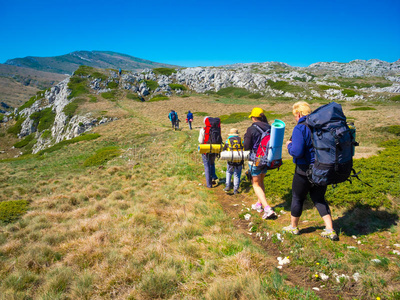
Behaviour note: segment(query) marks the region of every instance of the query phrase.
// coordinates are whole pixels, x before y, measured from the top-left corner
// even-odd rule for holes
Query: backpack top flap
[[[207,144],[221,144],[222,142],[221,130],[220,125],[220,119],[218,118],[214,118],[208,117],[205,121],[205,126],[206,124],[205,130],[205,134],[204,143]]]
[[[312,127],[317,128],[321,128],[328,123],[335,124],[333,123],[339,124],[343,122],[346,123],[346,118],[344,115],[341,105],[334,102],[330,103],[320,107],[306,117],[306,124]]]

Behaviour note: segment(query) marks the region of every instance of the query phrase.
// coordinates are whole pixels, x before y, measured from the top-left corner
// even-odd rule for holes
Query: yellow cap
[[[254,117],[258,118],[258,116],[259,118],[261,114],[264,113],[264,110],[260,108],[256,107],[254,108],[253,108],[250,115],[249,114],[249,118]]]

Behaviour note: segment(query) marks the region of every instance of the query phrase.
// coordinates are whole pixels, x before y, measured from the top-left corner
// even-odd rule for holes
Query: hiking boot
[[[227,186],[228,187],[226,187],[222,190],[227,193],[228,192],[232,189],[231,188]]]
[[[292,227],[290,224],[289,226],[283,227],[282,230],[284,233],[290,233],[296,235],[300,234],[299,233],[299,231],[298,227]]]
[[[336,230],[328,231],[325,229],[324,230],[321,234],[322,237],[329,238],[331,240],[335,241],[339,240],[338,236],[335,231]]]
[[[255,210],[260,213],[263,212],[262,204],[258,202],[256,204],[252,204],[252,206],[251,206],[253,210]]]
[[[268,209],[264,209],[264,213],[262,217],[264,219],[277,219],[277,214],[270,208]]]
[[[237,195],[239,193],[238,190],[234,190],[234,195]]]

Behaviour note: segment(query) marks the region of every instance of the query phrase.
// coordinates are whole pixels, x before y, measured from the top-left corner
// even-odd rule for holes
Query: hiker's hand
[[[291,142],[292,144],[292,141],[288,140],[286,143],[286,149]]]

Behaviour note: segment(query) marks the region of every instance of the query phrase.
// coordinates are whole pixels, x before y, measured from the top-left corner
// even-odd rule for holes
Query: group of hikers
[[[291,138],[286,143],[287,152],[293,157],[293,161],[296,165],[295,172],[292,183],[291,221],[289,226],[284,227],[282,231],[298,235],[299,231],[298,226],[304,203],[308,193],[325,224],[325,228],[320,235],[335,241],[339,239],[333,227],[331,213],[325,198],[327,187],[313,184],[308,179],[306,172],[315,160],[315,153],[310,129],[305,123],[306,116],[311,113],[310,105],[304,101],[299,101],[293,105],[292,113],[297,123],[293,130]],[[239,131],[235,128],[230,129],[229,135],[226,141],[222,142],[219,118],[204,117],[205,128],[201,128],[198,140],[200,144],[223,144],[223,150],[242,150],[256,153],[262,139],[271,128],[263,109],[257,107],[252,109],[249,117],[253,123],[247,129],[243,141],[239,135]],[[262,219],[276,219],[277,215],[273,209],[268,203],[265,192],[264,178],[269,167],[260,167],[251,158],[251,153],[248,165],[249,170],[245,173],[251,181],[257,199],[256,203],[252,205],[252,209],[263,214]],[[240,162],[227,162],[226,181],[225,192],[229,192],[232,188],[231,180],[233,175],[233,193],[238,195],[244,160]],[[205,171],[206,183],[207,188],[213,188],[217,183],[218,178],[215,169],[215,161],[218,155],[217,153],[204,153],[202,157]]]
[[[179,123],[181,122],[179,119],[177,111],[171,110],[168,116],[169,119],[172,125],[172,129],[174,130],[178,130],[179,128]],[[192,130],[193,114],[190,110],[189,110],[187,114],[186,121],[188,124],[190,130]]]

